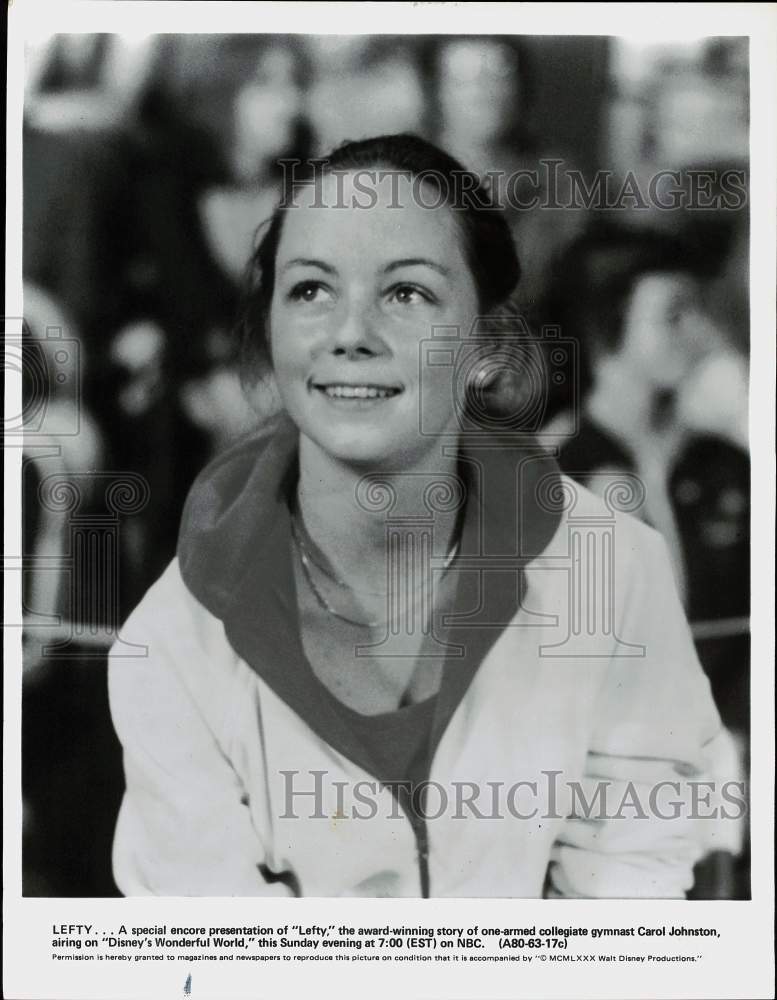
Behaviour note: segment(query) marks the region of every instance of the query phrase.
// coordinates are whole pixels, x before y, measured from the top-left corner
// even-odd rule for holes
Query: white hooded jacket
[[[727,741],[677,596],[665,544],[656,532],[563,477],[538,448],[475,445],[466,455],[473,471],[459,555],[451,570],[460,574],[456,612],[444,636],[454,650],[446,661],[430,740],[425,821],[409,816],[371,771],[369,757],[319,699],[299,640],[285,493],[294,477],[295,435],[283,424],[236,446],[207,469],[193,489],[184,516],[178,556],[132,614],[111,657],[109,680],[113,719],[123,746],[127,787],[116,830],[113,872],[124,895],[241,895],[513,897],[682,897],[692,884],[692,866],[726,826],[719,821],[742,814],[741,792],[701,785]],[[140,647],[141,656],[127,656],[128,642]]]

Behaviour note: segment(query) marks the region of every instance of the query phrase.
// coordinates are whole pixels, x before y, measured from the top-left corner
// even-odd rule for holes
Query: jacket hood
[[[288,522],[288,498],[296,482],[298,433],[289,420],[277,419],[269,423],[258,432],[240,441],[211,462],[198,476],[188,496],[182,516],[177,553],[184,582],[197,599],[216,617],[225,620],[233,609],[241,578],[251,561],[266,562],[271,555],[268,549],[275,530]]]
[[[325,699],[314,697],[321,685],[303,651],[298,616],[289,503],[294,494],[298,472],[298,431],[288,418],[281,417],[227,451],[205,469],[194,484],[184,509],[178,545],[179,563],[183,581],[195,598],[224,624],[226,636],[236,653],[327,742],[369,770],[370,757]],[[517,612],[523,596],[526,564],[544,551],[559,525],[560,511],[541,497],[552,497],[559,478],[558,466],[532,439],[517,440],[480,437],[459,442],[459,469],[467,491],[458,552],[451,571],[459,566],[453,614],[446,613],[446,640],[454,654],[446,654],[431,736],[432,752],[485,656]]]
[[[268,571],[279,568],[268,563],[287,549],[290,536],[289,503],[296,487],[298,431],[288,418],[277,418],[224,452],[199,474],[188,496],[182,516],[177,552],[183,578],[193,595],[214,615],[224,621],[233,615],[245,573],[252,565],[263,564]],[[461,555],[502,560],[512,555],[521,567],[543,552],[558,527],[560,511],[541,498],[552,496],[560,474],[555,460],[541,449],[534,439],[479,438],[462,440],[460,451],[461,467],[469,489],[460,549]]]

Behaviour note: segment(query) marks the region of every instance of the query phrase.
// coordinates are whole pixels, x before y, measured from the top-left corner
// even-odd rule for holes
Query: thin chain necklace
[[[303,540],[296,516],[292,514],[290,519],[292,534],[307,583],[317,602],[327,613],[350,624],[365,628],[375,628],[384,623],[380,620],[359,621],[344,614],[333,607],[316,584],[313,576],[312,565],[339,586],[353,593],[353,588],[320,566],[318,562],[314,560]],[[443,567],[445,573],[452,563],[458,551],[459,546],[458,540],[449,553]],[[372,596],[389,596],[375,592],[363,591]],[[425,585],[424,589],[428,589],[431,582],[431,575]],[[423,589],[419,587],[417,591]]]

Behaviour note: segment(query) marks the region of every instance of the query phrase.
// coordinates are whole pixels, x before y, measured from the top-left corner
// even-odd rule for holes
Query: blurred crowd
[[[479,173],[530,171],[545,160],[593,179],[597,170],[630,171],[644,183],[658,170],[746,171],[747,50],[738,39],[708,39],[690,51],[653,53],[638,65],[612,38],[162,35],[131,41],[115,35],[55,35],[28,49],[24,127],[25,411],[29,428],[24,463],[27,644],[25,702],[25,893],[36,895],[111,895],[109,842],[121,790],[120,758],[110,729],[104,687],[104,652],[118,625],[174,554],[178,521],[190,483],[209,458],[253,426],[271,401],[245,395],[235,367],[233,333],[248,256],[281,191],[281,160],[322,155],[342,140],[408,130],[434,140]],[[545,208],[509,209],[523,268],[519,303],[537,331],[553,324],[574,344],[543,402],[541,426],[568,473],[598,491],[622,471],[639,474],[647,492],[641,515],[666,535],[700,654],[726,723],[739,739],[745,768],[748,730],[749,466],[747,451],[748,251],[747,205],[666,210],[629,203],[600,208]],[[98,572],[55,571],[74,557],[73,514],[44,499],[53,475],[78,482],[78,523],[110,534],[115,600],[104,600],[105,580]],[[116,515],[108,482],[144,482],[133,510]],[[44,652],[54,620],[79,627],[78,640]],[[709,887],[710,894],[741,895],[747,890],[740,870]]]

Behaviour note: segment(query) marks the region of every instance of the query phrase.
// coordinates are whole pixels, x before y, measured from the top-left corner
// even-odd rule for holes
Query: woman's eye
[[[328,289],[318,281],[304,281],[297,284],[288,292],[288,297],[291,301],[303,303],[317,303],[326,301],[330,296]]]
[[[431,294],[411,285],[399,285],[392,289],[389,297],[391,301],[394,301],[402,305],[416,305],[425,302],[429,303],[433,301]]]

